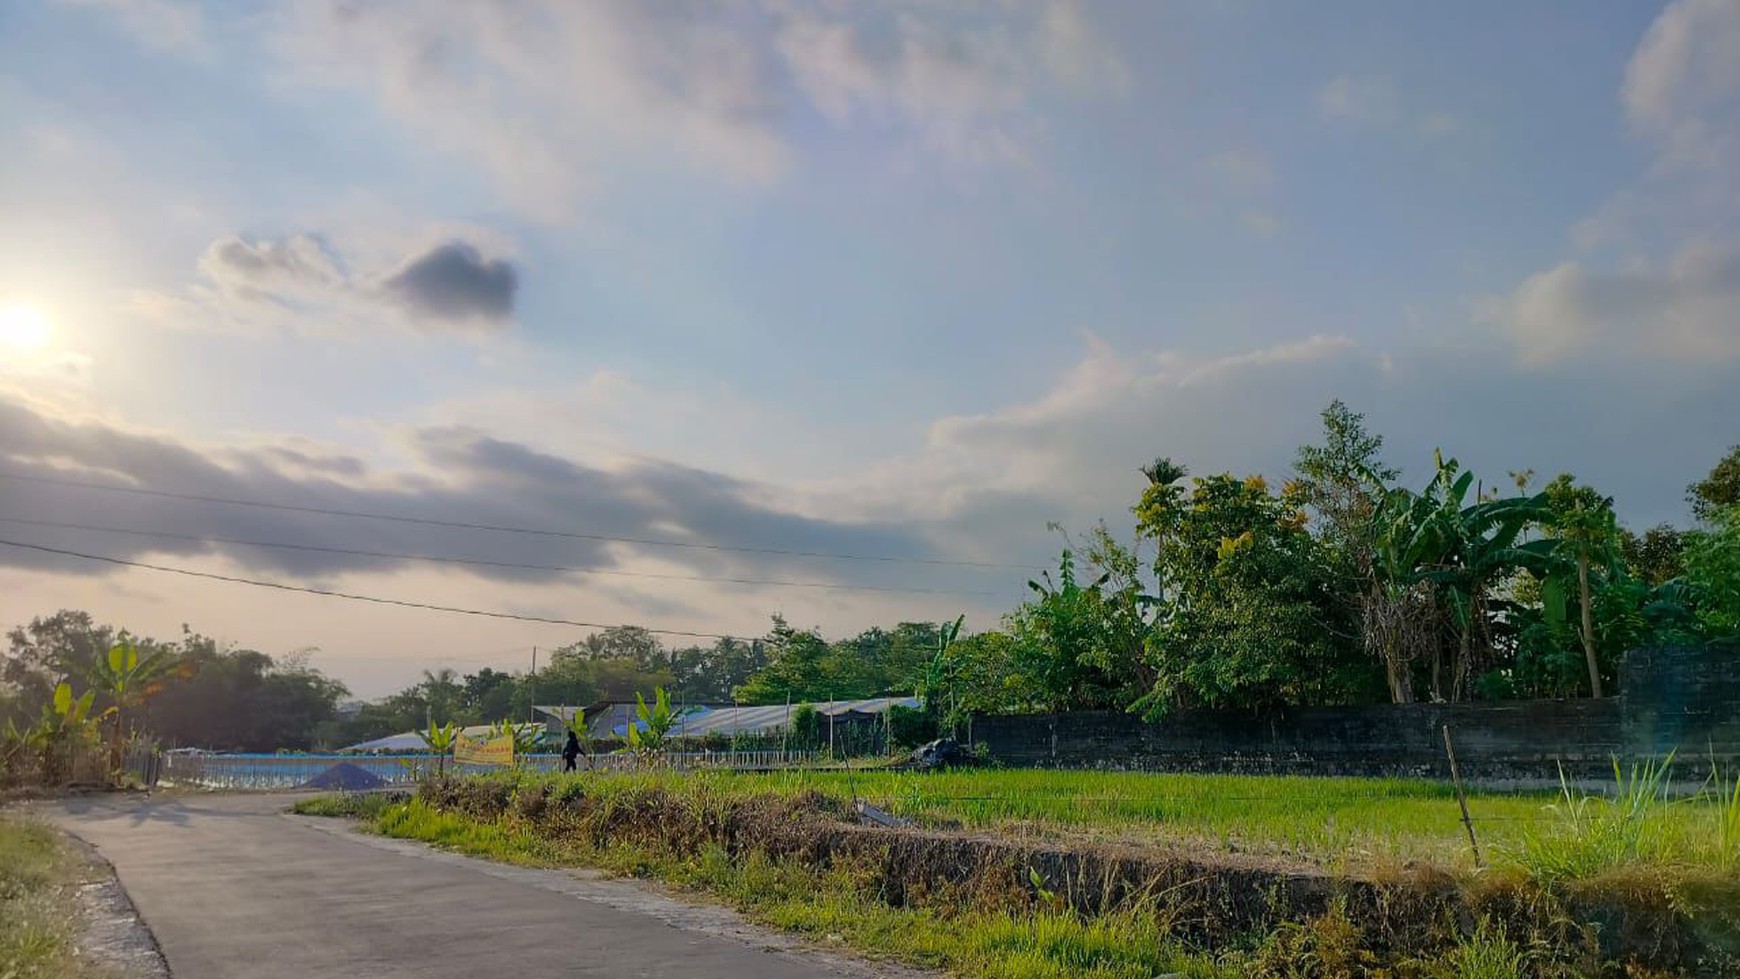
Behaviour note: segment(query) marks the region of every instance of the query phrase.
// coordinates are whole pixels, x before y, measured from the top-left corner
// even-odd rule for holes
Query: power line
[[[0,478],[60,486],[188,501],[279,510],[320,515],[379,520],[433,526],[605,542],[800,557],[892,563],[902,563],[995,569],[1034,570],[1038,566],[950,559],[871,555],[665,540],[447,520],[332,508],[294,505],[106,484],[18,473],[0,472]]]
[[[607,630],[616,627],[608,624],[459,607],[364,595],[219,574],[153,564],[16,541],[0,539],[0,545],[112,564],[198,578],[371,603],[484,617]],[[650,633],[691,638],[751,640],[740,636],[671,629],[644,628]]]
[[[607,575],[666,580],[897,593],[994,596],[1002,593],[989,590],[960,590],[847,584],[790,580],[687,575],[538,564],[376,551],[282,542],[271,542],[206,535],[186,534],[14,517],[0,516],[0,522],[31,526],[127,535],[202,543],[213,543],[362,557],[552,572]]]

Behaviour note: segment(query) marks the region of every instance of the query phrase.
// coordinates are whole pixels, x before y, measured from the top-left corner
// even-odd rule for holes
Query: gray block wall
[[[1712,754],[1723,765],[1740,765],[1740,647],[1638,649],[1627,657],[1619,696],[1602,699],[1531,701],[1485,704],[1422,704],[1292,709],[1261,713],[1242,711],[1181,711],[1151,725],[1128,713],[1098,712],[1016,716],[976,715],[970,740],[985,745],[993,759],[1009,765],[1332,775],[1442,776],[1447,774],[1442,728],[1449,725],[1464,777],[1484,779],[1556,779],[1561,769],[1574,778],[1609,777],[1615,757],[1627,763],[1676,751],[1683,777],[1706,771]]]

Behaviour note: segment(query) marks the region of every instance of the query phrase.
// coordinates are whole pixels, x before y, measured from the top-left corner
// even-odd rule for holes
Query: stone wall
[[[1464,776],[1481,779],[1557,779],[1560,769],[1575,778],[1610,776],[1613,760],[1657,757],[1677,749],[1683,775],[1707,767],[1712,752],[1723,763],[1740,762],[1740,649],[1667,648],[1639,650],[1628,655],[1617,698],[1476,704],[1422,704],[1290,709],[1264,713],[1241,711],[1186,711],[1150,725],[1125,712],[1085,712],[1051,715],[974,717],[970,739],[1009,765],[1304,774],[1441,776],[1447,773],[1442,729],[1449,725]]]

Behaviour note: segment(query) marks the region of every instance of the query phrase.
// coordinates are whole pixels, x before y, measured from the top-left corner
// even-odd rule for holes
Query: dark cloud
[[[421,330],[475,326],[498,328],[511,323],[518,286],[518,270],[505,259],[485,257],[475,245],[457,238],[415,253],[385,271],[363,269],[353,273],[342,250],[318,234],[298,234],[279,238],[250,239],[232,235],[215,241],[201,254],[197,267],[215,291],[204,298],[218,309],[244,319],[262,312],[296,315],[289,324],[363,321],[385,312]]]
[[[920,534],[899,521],[853,522],[805,516],[762,502],[763,489],[718,474],[653,463],[606,471],[469,429],[435,428],[414,432],[411,443],[428,470],[415,476],[373,469],[349,456],[302,447],[233,448],[214,454],[171,438],[129,431],[99,422],[68,419],[0,395],[0,471],[307,507],[501,526],[539,528],[714,545],[923,557],[934,554]],[[612,569],[629,553],[655,555],[675,573],[774,576],[884,584],[899,569],[854,567],[831,561],[715,550],[626,545],[601,541],[413,524],[131,495],[0,478],[0,516],[212,537],[555,566]],[[0,521],[0,537],[130,559],[153,555],[221,554],[253,572],[310,581],[337,574],[432,566],[423,562],[26,526]],[[0,564],[102,573],[113,569],[0,546]],[[678,582],[610,578],[596,581],[670,601],[688,587]],[[464,566],[453,570],[503,580],[549,581],[561,575],[542,571]]]
[[[460,241],[450,241],[411,258],[398,270],[382,281],[382,289],[414,313],[449,321],[481,320],[506,321],[512,316],[518,283],[517,271],[505,260],[484,258],[473,245]]]

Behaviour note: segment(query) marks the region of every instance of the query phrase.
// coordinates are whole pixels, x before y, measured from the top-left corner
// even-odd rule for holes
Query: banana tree
[[[1555,543],[1549,540],[1521,541],[1524,531],[1548,517],[1546,495],[1482,500],[1475,488],[1475,476],[1440,454],[1432,482],[1420,494],[1398,489],[1387,493],[1380,508],[1377,552],[1379,601],[1367,613],[1368,635],[1376,635],[1383,648],[1393,696],[1399,700],[1408,694],[1406,674],[1411,656],[1405,655],[1403,634],[1411,625],[1407,603],[1422,604],[1419,585],[1427,585],[1448,614],[1458,639],[1449,699],[1460,699],[1468,685],[1477,633],[1489,633],[1488,604],[1492,587],[1521,568],[1544,569]],[[1432,695],[1443,700],[1442,655],[1432,641]]]
[[[530,722],[516,724],[506,719],[501,719],[493,725],[490,732],[492,738],[509,737],[513,740],[515,758],[542,750],[545,734],[541,726]]]
[[[84,672],[93,689],[102,691],[110,704],[103,718],[109,726],[109,769],[114,772],[120,768],[127,729],[125,714],[162,689],[161,681],[174,667],[175,659],[170,648],[157,648],[142,656],[136,642],[123,632],[105,654],[85,666]]]
[[[58,684],[49,703],[44,705],[41,718],[30,740],[40,751],[42,777],[45,783],[51,783],[59,777],[63,754],[73,743],[88,739],[92,723],[91,712],[95,696],[95,690],[88,691],[81,697],[74,697],[70,684],[64,681]]]
[[[637,692],[636,722],[630,724],[627,730],[627,740],[630,748],[639,755],[650,760],[657,757],[666,747],[670,732],[679,717],[672,709],[667,691],[661,686],[655,689],[654,702],[650,707],[643,695]]]
[[[418,736],[424,743],[429,752],[436,756],[437,764],[437,775],[444,774],[445,761],[452,754],[459,730],[452,722],[437,726],[432,720],[427,731],[418,731]]]
[[[960,665],[949,657],[950,650],[958,637],[964,623],[964,613],[951,623],[946,623],[939,629],[934,653],[921,674],[916,694],[926,710],[934,716],[946,719],[952,730],[957,700],[954,689]],[[941,699],[946,693],[949,702],[946,712],[942,708]]]
[[[1523,568],[1543,569],[1556,545],[1551,540],[1520,541],[1525,530],[1547,518],[1550,512],[1545,495],[1466,501],[1473,474],[1464,472],[1449,482],[1434,522],[1442,545],[1438,566],[1422,569],[1421,579],[1438,586],[1458,633],[1458,650],[1451,687],[1451,699],[1462,699],[1471,678],[1475,632],[1489,632],[1488,599],[1493,586]],[[1457,463],[1453,459],[1441,466],[1441,479],[1455,474]],[[1434,677],[1435,692],[1441,693],[1441,679]]]

